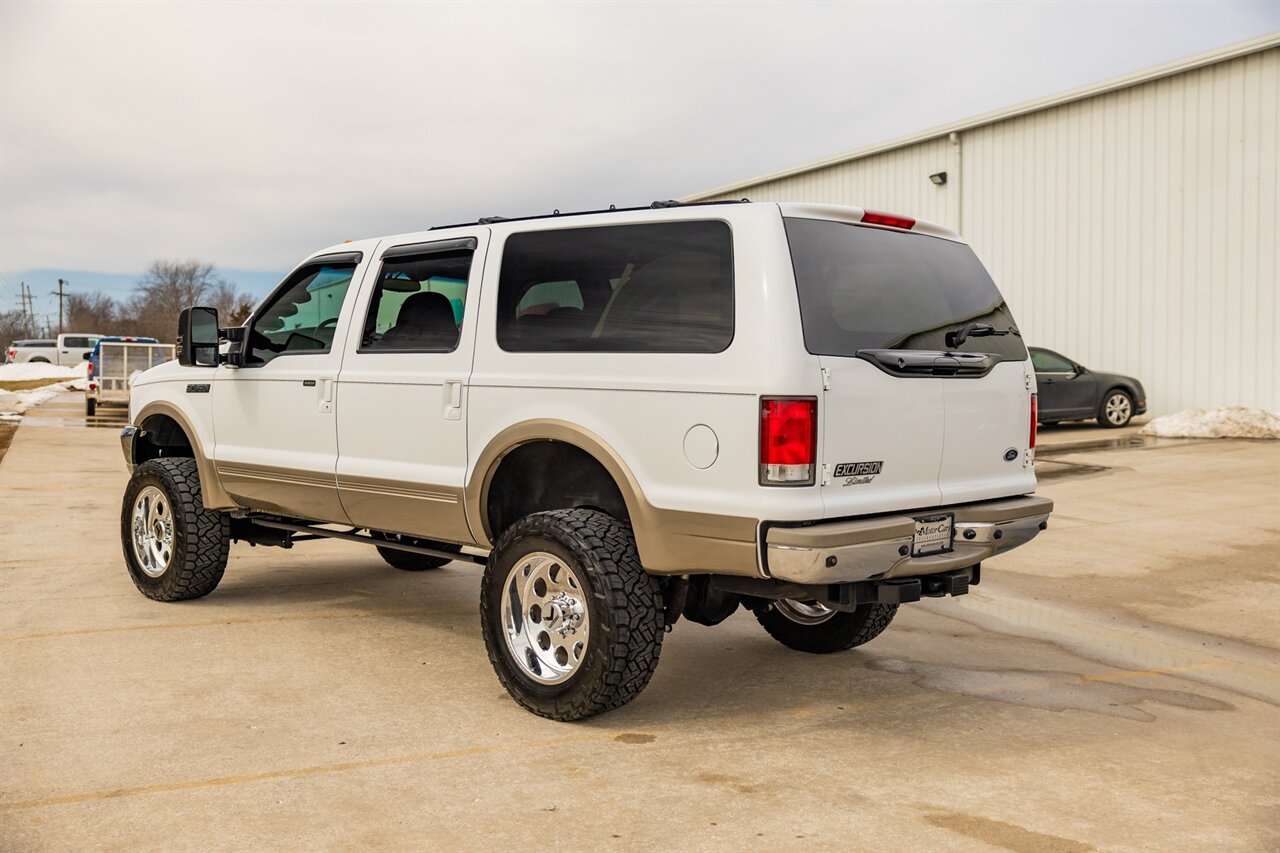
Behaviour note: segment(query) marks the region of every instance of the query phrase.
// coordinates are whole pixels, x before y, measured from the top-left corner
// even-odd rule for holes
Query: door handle
[[[444,401],[443,417],[447,420],[461,420],[463,389],[463,382],[456,380],[444,381],[443,389]]]
[[[331,413],[333,410],[333,387],[334,383],[333,379],[321,379],[322,389],[319,403],[317,408],[319,413]]]

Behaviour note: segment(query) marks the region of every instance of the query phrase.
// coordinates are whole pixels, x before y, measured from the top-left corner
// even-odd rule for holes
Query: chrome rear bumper
[[[1016,498],[924,509],[914,514],[893,514],[799,527],[771,527],[766,534],[766,569],[772,578],[806,584],[844,583],[931,574],[972,566],[988,558],[1025,544],[1045,528],[1054,505],[1051,499],[1027,496]],[[932,516],[944,513],[954,514],[955,526],[953,547],[947,552],[915,557],[911,555],[916,516]]]

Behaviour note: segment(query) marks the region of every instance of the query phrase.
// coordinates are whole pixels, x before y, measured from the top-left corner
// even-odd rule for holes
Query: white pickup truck
[[[102,336],[98,334],[69,333],[59,335],[56,340],[46,339],[14,341],[6,351],[6,363],[48,363],[63,366],[79,366],[86,360]]]

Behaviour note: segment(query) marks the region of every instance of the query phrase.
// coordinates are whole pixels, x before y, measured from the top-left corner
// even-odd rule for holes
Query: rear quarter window
[[[717,353],[729,347],[734,331],[734,297],[731,230],[722,221],[685,221],[536,231],[512,234],[505,242],[500,276],[497,339],[502,349],[513,352],[616,352]]]

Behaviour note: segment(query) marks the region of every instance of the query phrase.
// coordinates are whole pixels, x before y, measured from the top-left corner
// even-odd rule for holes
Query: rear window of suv
[[[733,292],[732,243],[729,225],[719,221],[687,221],[536,231],[512,234],[505,243],[500,277],[497,340],[502,349],[513,352],[622,352],[717,353],[727,348],[733,337]]]
[[[970,322],[986,323],[1001,331],[1017,327],[1002,295],[972,250],[967,245],[940,238],[825,220],[786,218],[785,223],[798,290],[806,348],[817,355],[856,356],[859,351],[884,349],[946,351],[945,334]],[[993,354],[1009,360],[1025,360],[1028,354],[1019,335],[969,337],[958,349],[963,352]]]

